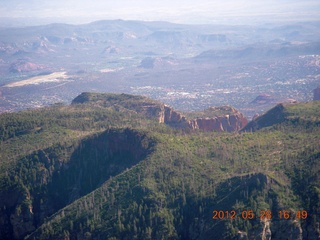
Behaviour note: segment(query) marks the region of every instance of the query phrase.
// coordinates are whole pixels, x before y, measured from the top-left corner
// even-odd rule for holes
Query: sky
[[[163,0],[159,1],[145,0],[90,0],[57,0],[53,1],[39,0],[0,0],[0,21],[5,18],[27,23],[34,24],[45,22],[83,23],[106,19],[142,20],[151,21],[167,21],[179,23],[198,24],[216,23],[231,24],[243,24],[269,22],[280,21],[286,22],[291,21],[301,21],[320,20],[320,0],[199,0],[195,1],[187,0]]]

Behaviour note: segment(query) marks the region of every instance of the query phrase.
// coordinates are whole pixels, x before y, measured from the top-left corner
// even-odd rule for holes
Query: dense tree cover
[[[12,150],[1,151],[0,196],[11,195],[12,203],[0,199],[2,213],[29,216],[35,226],[35,231],[26,239],[194,239],[198,238],[227,239],[243,236],[252,239],[265,233],[268,220],[256,218],[249,220],[240,215],[251,209],[256,216],[262,211],[270,210],[273,217],[268,224],[274,239],[282,239],[282,229],[290,229],[286,232],[293,234],[301,228],[304,238],[319,236],[317,230],[320,220],[320,205],[319,159],[320,155],[319,102],[291,105],[271,111],[281,115],[276,123],[260,127],[259,131],[236,133],[208,133],[183,129],[175,130],[121,107],[116,109],[103,102],[103,107],[95,102],[102,97],[96,96],[93,103],[75,104],[0,116],[3,137],[0,145]],[[304,210],[309,214],[308,219],[280,219],[278,211],[289,210],[293,211]],[[237,219],[213,219],[213,210],[231,211],[236,210]],[[7,126],[11,126],[10,135],[3,134]],[[2,236],[8,236],[8,232],[2,230]],[[262,115],[258,121],[266,122]],[[22,150],[13,155],[16,149]],[[264,118],[273,118],[266,114]],[[131,99],[131,106],[136,103]]]
[[[42,149],[58,143],[62,144],[71,140],[77,139],[81,139],[81,137],[105,130],[111,127],[134,127],[155,125],[154,123],[131,111],[124,109],[120,111],[114,107],[102,108],[101,106],[83,105],[82,104],[69,106],[57,106],[15,113],[7,113],[0,115],[0,159],[1,163],[9,162],[13,161],[20,156],[30,153],[36,149]]]

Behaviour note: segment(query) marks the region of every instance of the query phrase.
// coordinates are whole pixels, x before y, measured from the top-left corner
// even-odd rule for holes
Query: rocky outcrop
[[[314,101],[319,100],[320,100],[320,87],[318,87],[315,89],[314,89],[313,93],[314,91],[314,95],[313,99]]]
[[[263,240],[271,240],[271,236],[270,223],[271,221],[266,219],[262,219],[261,221],[263,224],[263,230],[261,235],[262,239]]]
[[[303,238],[303,230],[300,222],[296,220],[288,220],[286,221],[274,221],[271,226],[272,238],[275,239],[291,239],[302,240]],[[304,233],[309,236],[308,239],[320,239],[316,235],[314,230],[309,229]]]
[[[83,104],[85,103],[102,105],[105,107],[115,107],[118,109],[124,108],[145,116],[150,119],[155,119],[160,123],[164,123],[176,128],[184,128],[199,129],[208,132],[214,131],[219,132],[227,131],[228,132],[238,131],[247,125],[248,121],[239,111],[234,108],[229,106],[215,107],[210,107],[202,112],[194,113],[191,117],[187,117],[183,114],[160,102],[152,100],[142,96],[137,96],[126,94],[109,94],[87,93],[82,93],[73,100],[71,104]]]
[[[14,73],[29,72],[34,71],[46,69],[45,68],[43,65],[33,63],[28,61],[24,59],[18,59],[17,61],[13,62],[10,66],[10,72]]]
[[[187,120],[185,116],[180,113],[176,111],[172,108],[168,106],[164,105],[163,123],[171,125],[175,125],[177,126],[184,127],[188,126],[187,124]]]
[[[303,238],[303,230],[300,223],[296,220],[288,220],[284,221],[283,219],[281,220],[269,219],[265,218],[260,220],[259,224],[256,225],[256,228],[249,231],[249,239],[259,239],[263,240],[280,239],[291,239],[302,240]],[[311,230],[312,231],[308,231],[308,235],[314,234],[315,233]],[[316,235],[314,235],[313,238],[307,238],[310,239],[318,239]],[[245,238],[239,236],[238,239],[247,239],[245,235]]]
[[[188,121],[189,125],[192,129],[199,129],[203,130],[207,132],[213,131],[222,132],[226,131],[229,132],[238,131],[240,130],[247,125],[248,121],[241,113],[236,113],[238,114],[231,115],[227,115],[219,117],[205,118],[199,118],[191,120]]]
[[[224,108],[222,107],[218,109],[227,109],[229,110],[229,114],[222,114],[219,116],[206,117],[202,117],[194,119],[188,121],[189,126],[193,129],[200,129],[209,132],[215,131],[216,132],[231,132],[238,131],[243,128],[248,124],[248,121],[246,117],[244,117],[242,113],[241,113],[237,110],[231,107],[226,107]]]
[[[232,108],[233,112],[229,114],[223,116],[211,117],[201,117],[189,120],[185,116],[169,107],[165,106],[164,116],[160,118],[162,119],[159,121],[170,125],[174,125],[178,127],[187,127],[193,129],[199,129],[208,132],[216,131],[217,132],[225,132],[223,131],[229,132],[238,131],[247,125],[248,121],[240,112]]]

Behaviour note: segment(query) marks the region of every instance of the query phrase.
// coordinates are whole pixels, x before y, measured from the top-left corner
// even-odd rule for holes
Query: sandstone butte
[[[248,121],[246,117],[241,113],[237,110],[231,107],[227,107],[232,111],[230,113],[222,116],[204,117],[199,117],[192,119],[187,119],[187,117],[168,106],[164,105],[164,110],[160,112],[159,122],[178,127],[187,127],[193,129],[199,129],[208,132],[214,131],[219,132],[232,132],[240,130],[247,125]]]

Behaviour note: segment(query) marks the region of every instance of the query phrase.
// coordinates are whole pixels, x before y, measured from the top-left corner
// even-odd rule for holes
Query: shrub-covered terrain
[[[206,132],[188,129],[174,129],[158,122],[159,110],[155,101],[135,96],[85,93],[76,98],[71,106],[55,106],[48,108],[0,115],[0,160],[0,239],[222,239],[318,239],[320,235],[319,225],[320,221],[320,130],[319,125],[320,101],[297,104],[281,104],[247,125],[241,132],[230,133]],[[152,106],[157,111],[144,111],[145,106]]]

